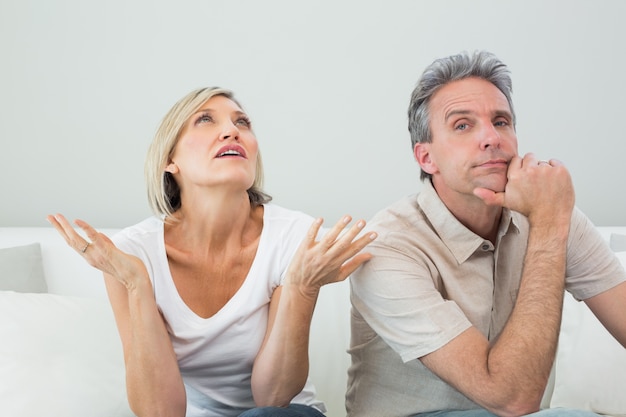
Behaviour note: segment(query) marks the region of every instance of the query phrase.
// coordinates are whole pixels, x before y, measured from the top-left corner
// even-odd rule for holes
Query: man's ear
[[[429,174],[434,174],[437,170],[436,164],[432,160],[430,152],[430,143],[416,143],[414,147],[414,157],[417,162],[420,166],[423,171]]]

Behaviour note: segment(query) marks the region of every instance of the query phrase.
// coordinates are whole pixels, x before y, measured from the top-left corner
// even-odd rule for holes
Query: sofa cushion
[[[555,380],[550,406],[584,409],[612,416],[626,416],[626,396],[623,391],[626,384],[626,350],[606,330],[584,302],[578,302],[568,293],[565,298],[561,331],[555,367]],[[615,253],[626,266],[626,252]]]
[[[616,252],[626,251],[626,235],[622,234],[612,233],[610,237],[610,246],[613,251]]]
[[[133,416],[127,402],[122,348],[109,303],[103,300],[47,294],[20,293],[9,291],[0,291],[0,332],[2,339],[0,346],[0,416],[36,417],[45,416],[82,417],[86,416],[101,417]]]
[[[42,293],[47,292],[47,287],[44,275],[42,260],[41,249],[39,243],[31,243],[31,244],[6,248],[0,248],[0,291],[8,291]]]

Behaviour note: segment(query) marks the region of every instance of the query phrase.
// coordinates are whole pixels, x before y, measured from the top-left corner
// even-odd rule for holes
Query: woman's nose
[[[224,124],[220,137],[221,140],[233,139],[237,140],[239,137],[239,131],[236,125],[229,121],[225,123]]]

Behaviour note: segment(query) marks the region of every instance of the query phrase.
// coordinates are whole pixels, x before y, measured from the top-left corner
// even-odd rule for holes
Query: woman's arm
[[[364,247],[376,238],[376,233],[371,233],[354,240],[366,223],[361,220],[340,236],[351,219],[347,216],[340,221],[317,243],[316,237],[322,223],[321,218],[315,221],[296,253],[288,269],[284,285],[276,289],[271,299],[268,325],[264,341],[254,363],[252,377],[252,391],[257,406],[285,406],[304,388],[308,374],[308,351],[310,326],[319,290],[323,285],[344,280],[360,265],[370,259],[371,255],[367,253],[359,253]]]
[[[120,251],[109,238],[95,230],[85,222],[77,220],[76,224],[87,233],[88,241],[79,235],[62,215],[48,216],[48,220],[64,238],[68,244],[79,252],[90,265],[100,270],[104,273],[106,287],[122,343],[126,369],[126,381],[129,404],[136,416],[184,416],[186,411],[186,398],[184,386],[174,351],[162,318],[157,307],[148,273],[142,261],[138,258]]]
[[[174,351],[162,318],[158,311],[150,283],[146,272],[145,277],[138,277],[137,283],[128,288],[121,284],[119,279],[105,273],[105,282],[122,342],[126,369],[126,381],[129,403],[133,412],[139,416],[184,416],[186,411],[186,394]]]

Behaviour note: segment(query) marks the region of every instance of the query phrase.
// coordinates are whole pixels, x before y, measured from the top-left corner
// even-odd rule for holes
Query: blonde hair
[[[243,108],[235,98],[233,93],[229,90],[217,87],[206,87],[192,91],[178,101],[168,112],[163,119],[148,150],[145,165],[145,176],[149,203],[154,213],[168,219],[181,207],[180,189],[172,174],[164,170],[169,163],[171,156],[186,122],[206,101],[215,96],[222,95],[235,102],[238,106]],[[263,177],[263,171],[261,155],[259,151],[256,163],[256,175],[252,186],[247,190],[251,205],[256,206],[270,202],[272,197],[262,191]]]

